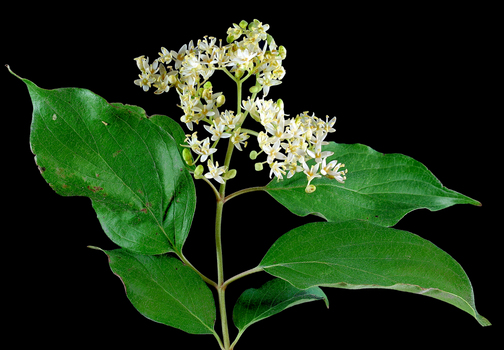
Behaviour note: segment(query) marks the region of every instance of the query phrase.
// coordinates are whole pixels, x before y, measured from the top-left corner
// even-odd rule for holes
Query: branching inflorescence
[[[322,119],[304,112],[291,119],[285,114],[283,101],[266,100],[270,88],[280,84],[285,72],[282,62],[286,56],[286,49],[282,46],[278,46],[272,36],[267,32],[270,26],[255,20],[249,24],[244,21],[228,29],[227,46],[213,37],[204,37],[194,45],[193,41],[184,45],[178,51],[170,51],[162,47],[158,58],[149,64],[149,58],[142,56],[135,59],[141,72],[135,83],[147,91],[152,87],[157,88],[154,94],[161,94],[175,88],[179,96],[183,115],[180,119],[192,133],[187,135],[185,146],[197,156],[194,161],[191,152],[184,152],[184,159],[190,165],[206,162],[206,172],[202,164],[195,169],[195,178],[204,177],[221,183],[235,176],[236,172],[228,168],[228,164],[220,166],[213,156],[221,139],[229,138],[236,149],[242,151],[251,135],[256,136],[260,151],[251,151],[250,156],[254,160],[263,152],[267,159],[254,165],[256,170],[262,170],[264,164],[268,164],[270,169],[270,177],[274,176],[279,180],[292,177],[295,173],[304,172],[308,180],[306,192],[314,192],[315,186],[310,184],[313,179],[324,176],[342,183],[346,180],[346,170],[340,170],[344,165],[334,160],[327,162],[327,157],[332,156],[332,152],[322,150],[322,146],[329,144],[325,140],[328,134],[334,132],[335,117]],[[219,110],[225,102],[225,97],[221,92],[215,93],[209,80],[217,70],[223,71],[238,84],[238,111]],[[253,94],[246,99],[241,100],[241,84],[251,76],[256,76],[256,83],[249,91]],[[259,132],[241,127],[248,114],[264,128]],[[194,127],[203,122],[206,135],[201,139]],[[312,165],[306,164],[311,158],[316,162]],[[262,98],[256,97],[262,90]]]

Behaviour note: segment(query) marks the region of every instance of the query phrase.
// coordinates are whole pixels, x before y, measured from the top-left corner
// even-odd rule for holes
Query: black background
[[[393,291],[324,289],[331,303],[328,311],[321,301],[300,305],[258,323],[246,331],[236,349],[306,348],[387,345],[454,345],[476,340],[480,346],[489,344],[502,327],[501,302],[496,292],[502,275],[500,209],[500,153],[498,113],[491,107],[497,100],[494,42],[491,36],[497,26],[493,18],[494,8],[452,6],[362,7],[350,9],[341,7],[309,9],[304,6],[248,5],[255,9],[247,10],[212,4],[133,3],[115,8],[106,6],[65,8],[41,6],[3,8],[1,64],[9,64],[14,72],[44,88],[85,87],[109,101],[142,106],[148,114],[165,114],[177,120],[181,116],[175,91],[157,96],[132,84],[139,73],[133,58],[143,55],[156,58],[161,46],[178,51],[182,45],[207,35],[225,39],[227,28],[243,19],[267,22],[277,43],[287,48],[286,75],[281,86],[273,87],[268,98],[284,100],[286,113],[293,115],[307,110],[319,116],[338,116],[333,141],[344,143],[363,143],[383,153],[403,153],[423,163],[449,188],[481,201],[482,207],[459,205],[435,213],[420,209],[409,214],[394,227],[416,233],[449,253],[463,266],[473,285],[478,311],[494,324],[483,329],[471,316],[450,305],[434,299]],[[5,304],[8,336],[21,331],[15,339],[19,345],[66,347],[97,344],[125,348],[137,346],[171,348],[219,348],[212,336],[194,336],[147,320],[130,305],[120,280],[110,272],[105,254],[87,248],[88,244],[112,250],[117,247],[104,235],[88,198],[64,198],[55,194],[40,175],[28,145],[32,108],[25,85],[1,68],[3,169],[3,267],[2,298]],[[225,207],[223,234],[226,278],[256,266],[273,242],[284,232],[317,218],[297,218],[264,193],[254,193],[235,198]],[[216,278],[213,230],[214,204],[209,186],[197,181],[198,204],[193,228],[184,249],[185,256],[207,276]],[[267,171],[256,173],[247,157],[236,152],[232,163],[238,170],[238,178],[228,184],[228,193],[247,186],[265,185],[269,180]],[[271,278],[262,272],[240,280],[228,287],[229,310],[245,288],[258,287]],[[227,97],[226,107],[234,110],[233,83],[223,75],[214,79],[214,91],[223,91]]]

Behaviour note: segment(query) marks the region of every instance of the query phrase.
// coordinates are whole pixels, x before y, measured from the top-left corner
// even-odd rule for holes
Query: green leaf
[[[301,289],[320,286],[351,289],[382,288],[409,292],[429,296],[449,303],[467,312],[476,318],[481,325],[490,325],[488,321],[477,313],[471,284],[463,269],[453,258],[430,242],[408,232],[371,224],[367,222],[354,220],[340,223],[317,222],[305,225],[290,231],[275,242],[261,262],[259,266],[272,275],[286,280]]]
[[[317,300],[324,300],[328,308],[329,306],[328,301],[324,292],[319,287],[312,287],[305,290],[298,289],[289,283],[281,279],[273,279],[257,289],[252,288],[245,291],[236,302],[233,312],[233,319],[236,326],[239,330],[239,336],[252,324],[278,313],[290,307],[300,304]]]
[[[314,214],[334,222],[356,219],[364,220],[384,226],[393,226],[406,214],[416,209],[425,208],[435,211],[457,204],[465,204],[482,205],[477,201],[446,188],[440,182],[424,165],[409,157],[399,154],[383,154],[361,144],[337,144],[332,142],[323,150],[335,152],[327,161],[336,159],[348,168],[347,180],[343,184],[325,177],[311,181],[317,187],[315,192],[308,194],[304,191],[307,184],[306,175],[299,173],[288,179],[278,182],[274,180],[268,184],[266,190],[270,195],[296,215],[304,216]]]
[[[191,226],[196,202],[194,183],[179,154],[177,144],[167,132],[147,119],[145,111],[139,107],[119,104],[109,104],[104,99],[85,89],[69,88],[50,90],[41,89],[28,80],[22,79],[27,85],[33,104],[33,117],[30,142],[38,166],[43,177],[58,194],[65,196],[82,196],[89,197],[105,232],[119,246],[144,254],[158,254],[181,250]]]
[[[177,145],[179,152],[181,156],[183,151],[186,147],[181,146],[187,144],[185,141],[186,135],[180,124],[171,118],[163,115],[153,115],[148,117],[150,121],[157,125],[173,137]],[[196,165],[188,166],[186,163],[186,167],[192,171],[194,171]]]
[[[146,317],[156,322],[180,329],[191,334],[216,334],[213,328],[216,317],[216,309],[212,293],[204,281],[200,278],[198,274],[175,257],[168,255],[162,255],[148,256],[136,254],[125,249],[104,251],[108,256],[111,269],[123,282],[128,299],[139,312]]]

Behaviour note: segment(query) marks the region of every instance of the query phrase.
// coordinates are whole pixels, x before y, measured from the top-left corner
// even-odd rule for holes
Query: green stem
[[[225,288],[231,283],[237,280],[246,276],[254,273],[263,271],[264,269],[261,267],[257,267],[252,269],[251,269],[238,274],[224,282],[223,287]]]
[[[217,202],[216,218],[215,229],[215,233],[218,277],[217,288],[219,303],[219,308],[223,340],[225,350],[228,350],[230,345],[228,325],[225,298],[224,274],[223,267],[223,257],[221,233],[222,225],[222,215],[224,202],[221,197]],[[221,193],[224,193],[225,189],[225,184],[221,184]]]
[[[219,301],[219,309],[220,315],[224,349],[226,350],[230,350],[229,328],[228,327],[227,313],[225,299],[225,292],[226,286],[224,283],[223,256],[222,245],[222,220],[223,206],[225,202],[225,195],[226,181],[219,187],[219,194],[217,202],[215,229],[216,252],[217,258],[217,270],[218,276],[217,289]],[[229,171],[229,166],[234,148],[233,142],[229,141],[224,164],[225,168]],[[241,111],[241,103],[242,85],[239,80],[234,79],[237,84],[237,116]],[[230,73],[226,70],[224,71],[230,75]]]
[[[259,186],[257,187],[252,187],[243,189],[235,192],[225,197],[225,202],[226,202],[233,198],[242,194],[258,191],[262,191],[266,190],[266,186]]]

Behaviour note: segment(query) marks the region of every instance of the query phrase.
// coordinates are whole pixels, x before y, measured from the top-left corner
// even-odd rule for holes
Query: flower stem
[[[233,198],[242,194],[258,191],[262,191],[266,190],[266,186],[259,186],[257,187],[252,187],[243,189],[235,192],[225,197],[225,202],[226,202]]]
[[[217,288],[219,303],[219,307],[223,340],[224,345],[224,349],[228,350],[230,345],[229,335],[225,297],[224,275],[223,266],[222,241],[221,237],[222,221],[222,215],[224,202],[222,196],[217,202],[216,218],[215,229],[215,233],[218,277]],[[225,189],[225,184],[222,184],[220,189],[222,194]]]

